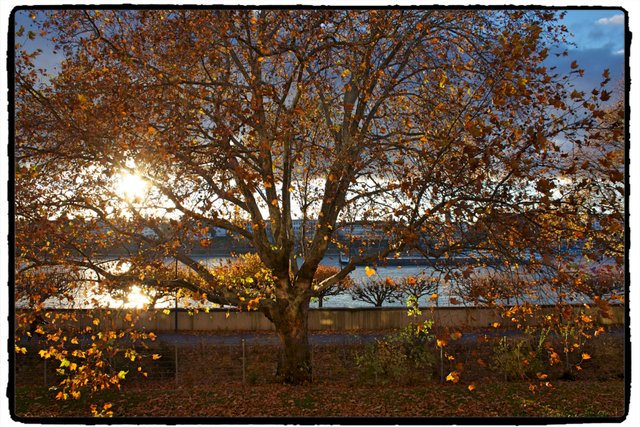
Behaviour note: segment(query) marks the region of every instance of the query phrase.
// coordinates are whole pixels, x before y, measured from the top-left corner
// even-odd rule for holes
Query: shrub
[[[535,379],[537,375],[545,369],[546,365],[544,354],[544,343],[548,334],[549,330],[543,330],[536,336],[529,332],[529,336],[524,338],[512,339],[504,336],[494,345],[491,361],[491,368],[504,375],[505,380],[516,380]]]
[[[386,338],[367,345],[362,353],[356,353],[355,360],[361,375],[365,378],[384,383],[394,381],[409,383],[413,378],[412,373],[417,373],[422,376],[426,373],[430,376],[436,361],[435,356],[428,350],[428,344],[434,340],[430,332],[432,325],[432,321],[426,321],[421,324],[412,324]]]
[[[360,375],[369,380],[373,379],[376,382],[387,383],[391,381],[398,381],[408,373],[407,356],[388,340],[377,340],[373,343],[367,344],[362,352],[356,353],[355,358],[356,365],[359,371]]]

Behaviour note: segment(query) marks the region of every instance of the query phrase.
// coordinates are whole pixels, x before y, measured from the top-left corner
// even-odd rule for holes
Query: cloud
[[[622,55],[626,52],[625,51],[624,49],[620,49],[616,51],[612,54],[617,55]]]
[[[600,25],[624,25],[624,15],[622,14],[618,14],[610,17],[604,17],[597,20],[596,23]]]

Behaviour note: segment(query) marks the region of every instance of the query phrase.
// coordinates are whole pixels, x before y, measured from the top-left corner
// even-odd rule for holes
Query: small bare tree
[[[417,277],[409,276],[402,279],[398,284],[398,297],[403,300],[411,298],[417,301],[424,296],[431,295],[438,292],[439,278],[431,276],[430,277],[420,276]]]
[[[349,291],[351,297],[355,300],[361,301],[372,304],[376,307],[381,307],[384,302],[396,302],[398,299],[398,287],[396,283],[388,277],[384,279],[379,278],[362,281],[355,284]]]

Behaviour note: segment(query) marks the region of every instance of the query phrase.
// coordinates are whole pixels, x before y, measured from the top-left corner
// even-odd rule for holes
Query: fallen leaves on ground
[[[265,416],[292,417],[532,417],[621,417],[624,413],[624,381],[578,381],[554,383],[554,392],[532,394],[524,382],[500,382],[474,385],[472,394],[468,384],[432,384],[428,386],[349,386],[319,383],[303,386],[288,386],[280,384],[244,385],[223,383],[192,387],[176,387],[170,382],[153,382],[144,387],[129,388],[109,397],[115,417],[260,417]],[[89,416],[86,405],[79,402],[60,402],[50,398],[45,391],[33,387],[18,390],[17,403],[19,415],[26,417]]]

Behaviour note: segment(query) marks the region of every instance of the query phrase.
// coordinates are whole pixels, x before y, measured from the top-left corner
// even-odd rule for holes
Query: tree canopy
[[[90,271],[107,292],[135,283],[158,289],[186,289],[209,301],[262,311],[274,323],[283,343],[282,375],[287,382],[298,382],[310,379],[306,321],[310,298],[344,279],[357,265],[409,250],[438,259],[473,250],[479,266],[496,257],[503,266],[524,265],[533,270],[567,259],[558,243],[594,242],[597,235],[615,236],[605,243],[607,254],[623,253],[623,183],[620,130],[601,138],[592,130],[611,119],[600,106],[609,99],[607,71],[602,86],[584,94],[571,85],[583,72],[575,62],[566,76],[547,63],[552,55],[564,55],[561,45],[566,33],[558,14],[544,10],[343,10],[331,9],[309,10],[139,10],[40,10],[33,18],[64,57],[58,74],[46,76],[34,68],[34,53],[17,46],[15,67],[16,297],[34,306],[78,283],[69,275],[62,286],[48,280],[54,265],[79,273]],[[207,235],[216,228],[248,241],[271,279],[267,288],[254,279],[239,286],[221,285],[218,274],[190,254],[189,247],[212,244]],[[330,244],[358,247],[346,265],[319,283],[313,280]],[[384,247],[375,253],[366,252],[363,237],[347,233],[354,226],[362,226],[384,235]],[[125,247],[119,257],[128,267],[117,271],[100,264],[100,255],[117,247]],[[166,258],[176,259],[186,273],[176,277]],[[293,219],[303,220],[306,233],[294,233]],[[591,244],[594,260],[603,252],[602,244]],[[589,183],[595,167],[600,184]]]

